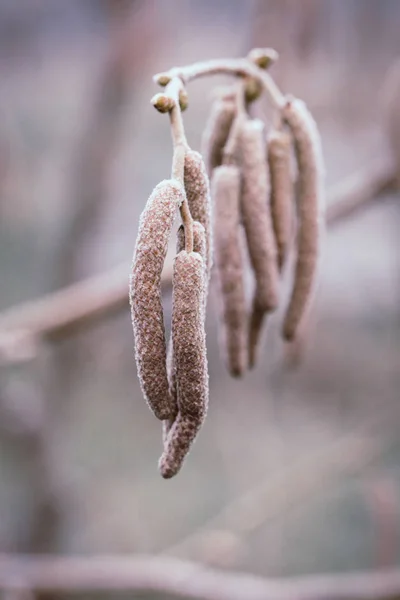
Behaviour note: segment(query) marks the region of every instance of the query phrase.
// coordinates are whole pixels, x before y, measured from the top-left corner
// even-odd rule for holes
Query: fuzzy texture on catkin
[[[211,184],[214,212],[215,265],[219,290],[219,301],[221,313],[221,329],[220,340],[228,371],[234,376],[241,376],[247,368],[247,318],[244,282],[244,270],[240,234],[240,172],[238,167],[233,165],[222,165],[214,170]]]
[[[208,277],[210,277],[212,262],[212,240],[211,217],[211,203],[209,178],[207,174],[205,164],[200,153],[189,149],[185,156],[184,177],[184,183],[189,207],[193,220],[199,222],[204,227],[206,244],[206,255],[202,257],[205,259]]]
[[[213,170],[213,169],[222,164],[223,154],[223,150],[229,135],[230,130],[235,116],[236,110],[235,103],[232,98],[220,98],[215,100],[212,106],[210,115],[203,133],[202,140],[202,153],[203,154],[207,172],[210,178]]]
[[[163,420],[169,418],[171,409],[166,363],[166,346],[161,293],[161,276],[171,231],[177,211],[185,197],[184,187],[175,180],[164,180],[155,187],[140,218],[139,228],[133,260],[130,282],[130,299],[132,320],[135,343],[135,354],[139,379],[143,394],[149,406],[157,418]]]
[[[285,316],[283,326],[283,337],[289,341],[295,339],[302,318],[306,311],[311,299],[317,269],[324,215],[322,184],[323,172],[323,166],[321,145],[319,133],[315,122],[304,103],[297,99],[289,99],[283,109],[282,114],[283,119],[289,127],[294,141],[294,146],[298,169],[296,206],[297,210],[297,254],[293,287],[288,307]]]
[[[239,135],[239,142],[242,177],[241,214],[246,237],[249,255],[255,278],[256,283],[249,323],[248,342],[248,361],[250,369],[255,365],[260,336],[266,313],[275,309],[278,303],[279,274],[277,263],[277,252],[269,205],[270,185],[268,167],[265,155],[264,124],[259,120],[244,119],[241,123]]]
[[[270,182],[271,186],[270,195],[270,203],[273,227],[276,241],[279,270],[282,270],[286,260],[292,236],[294,215],[293,210],[293,186],[291,170],[291,151],[292,143],[290,135],[287,132],[275,130],[270,133],[268,140],[268,161],[270,173]]]
[[[173,337],[171,332],[168,346],[167,359],[167,369],[170,395],[173,408],[173,412],[168,420],[163,421],[163,439],[165,443],[170,429],[177,416],[178,412],[177,384],[176,379],[176,364],[174,359],[173,346]],[[193,221],[193,251],[199,254],[202,258],[204,264],[206,281],[203,308],[203,320],[205,321],[207,299],[208,279],[206,264],[207,249],[206,248],[206,237],[204,227],[200,222]],[[176,254],[178,255],[185,247],[185,242],[184,227],[180,226],[177,233],[177,237]]]
[[[159,462],[160,473],[165,478],[170,478],[177,474],[194,440],[204,421],[208,406],[208,372],[204,320],[204,300],[206,285],[206,273],[203,259],[199,253],[182,251],[175,257],[173,280],[173,299],[172,320],[173,354],[175,363],[179,413],[168,434],[163,453]]]

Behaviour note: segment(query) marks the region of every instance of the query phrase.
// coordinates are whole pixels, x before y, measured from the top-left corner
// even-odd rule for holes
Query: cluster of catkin
[[[268,129],[261,119],[251,119],[245,107],[245,97],[238,100],[227,94],[215,100],[203,138],[203,150],[211,184],[214,217],[215,263],[218,284],[221,332],[221,345],[228,371],[236,378],[255,365],[263,326],[267,315],[278,307],[280,278],[290,250],[295,249],[295,264],[292,290],[281,333],[286,341],[295,340],[312,296],[319,254],[321,231],[323,223],[322,182],[322,165],[319,135],[314,121],[302,100],[287,97],[279,112],[276,126]],[[254,277],[254,290],[251,302],[247,302],[245,278],[245,256],[245,245]]]
[[[208,373],[205,338],[205,320],[208,284],[211,265],[210,197],[209,182],[201,154],[188,149],[185,155],[183,184],[176,179],[165,180],[158,184],[151,195],[141,216],[130,278],[130,298],[136,357],[139,378],[145,399],[156,417],[163,421],[164,451],[159,462],[159,469],[163,478],[171,478],[178,472],[205,418],[208,405]],[[193,247],[188,250],[185,241],[185,230],[181,225],[177,237],[177,251],[174,263],[173,283],[172,331],[167,352],[161,292],[161,277],[172,229],[178,210],[184,202],[188,203],[192,218]]]
[[[316,125],[302,100],[282,96],[278,102],[274,126],[268,128],[264,122],[250,117],[248,107],[260,92],[260,81],[249,77],[216,97],[203,137],[203,155],[190,149],[185,139],[181,110],[188,104],[183,80],[168,74],[158,76],[158,84],[167,86],[168,93],[155,95],[152,103],[161,112],[169,112],[174,142],[173,177],[158,184],[152,193],[141,216],[130,278],[130,298],[137,368],[143,394],[154,415],[163,422],[163,453],[158,464],[163,478],[171,478],[179,471],[205,419],[209,394],[205,328],[206,308],[211,269],[214,261],[218,290],[222,352],[229,372],[237,378],[255,365],[266,316],[278,307],[282,272],[291,251],[294,255],[293,283],[281,333],[286,341],[295,340],[310,303],[315,281],[323,222],[322,199],[322,166],[320,142]],[[161,294],[161,277],[173,226],[179,210],[184,224],[178,229],[172,284],[172,315],[171,336],[167,345]],[[251,301],[247,298],[245,267],[248,256],[254,281]],[[266,68],[259,62],[267,57],[256,52],[252,57],[260,68]]]

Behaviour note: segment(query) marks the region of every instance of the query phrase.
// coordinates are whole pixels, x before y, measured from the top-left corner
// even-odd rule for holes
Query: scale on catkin
[[[289,98],[282,111],[282,118],[289,128],[293,139],[297,166],[297,196],[296,200],[297,216],[297,240],[295,273],[293,287],[288,307],[285,316],[283,326],[283,337],[289,341],[294,340],[303,317],[311,300],[316,274],[320,248],[321,231],[323,226],[323,213],[322,186],[323,166],[320,139],[317,127],[305,104],[301,100]]]
[[[130,302],[135,344],[135,351],[138,374],[143,394],[149,406],[157,418],[161,420],[169,418],[171,409],[166,363],[166,346],[161,293],[161,276],[172,228],[178,209],[185,197],[184,189],[180,183],[174,180],[165,180],[157,185],[151,195],[141,216],[130,278]]]
[[[220,323],[221,334],[220,339],[228,370],[234,376],[241,376],[247,368],[247,315],[244,282],[244,267],[240,236],[240,172],[238,167],[234,165],[223,165],[214,169],[211,186],[214,205],[215,264],[219,287]]]
[[[277,306],[279,271],[284,263],[290,241],[292,183],[290,169],[291,145],[293,141],[298,166],[297,199],[297,258],[293,289],[284,324],[284,335],[288,339],[295,337],[309,299],[315,277],[321,225],[319,140],[314,122],[301,102],[284,97],[270,75],[264,71],[276,61],[277,55],[273,50],[257,48],[241,59],[214,60],[176,68],[157,75],[153,79],[165,89],[153,97],[152,104],[161,113],[169,115],[173,145],[172,179],[160,183],[152,193],[141,217],[130,282],[130,297],[138,373],[144,397],[157,418],[163,421],[164,450],[159,462],[160,474],[167,479],[178,473],[205,419],[209,396],[205,325],[206,305],[213,257],[219,294],[220,344],[228,370],[234,376],[241,376],[254,362],[265,315]],[[241,83],[231,86],[215,100],[202,139],[204,162],[201,154],[190,149],[185,133],[182,112],[189,105],[185,85],[198,77],[219,73],[237,77]],[[167,357],[161,296],[161,276],[174,219],[179,208],[182,222],[177,235],[177,255],[175,259],[172,286],[173,299],[171,337]],[[248,104],[266,92],[283,129],[270,137],[267,158],[265,154],[264,126],[259,120],[249,120]],[[244,230],[255,283],[251,310],[246,307],[244,262],[242,239]],[[211,202],[208,176],[212,177]],[[269,188],[271,170],[271,193]]]
[[[163,454],[159,463],[160,473],[165,478],[171,478],[178,472],[205,418],[208,405],[208,371],[204,324],[204,305],[206,285],[206,272],[203,259],[199,253],[182,251],[176,256],[174,264],[173,285],[172,332],[177,395],[179,412],[166,437]]]

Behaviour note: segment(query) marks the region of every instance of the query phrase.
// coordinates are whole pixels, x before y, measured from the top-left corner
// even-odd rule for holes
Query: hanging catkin
[[[245,231],[249,255],[255,277],[256,284],[252,306],[252,311],[249,323],[248,356],[249,366],[253,367],[256,361],[257,349],[262,327],[266,313],[276,308],[278,301],[278,276],[276,243],[268,204],[269,200],[270,186],[268,169],[265,157],[264,124],[259,120],[244,119],[241,123],[239,139],[242,174],[242,187],[241,208],[242,220]]]
[[[172,320],[173,354],[175,363],[179,413],[167,436],[163,454],[159,463],[161,475],[165,478],[171,478],[179,471],[186,456],[205,418],[208,405],[208,374],[204,322],[204,300],[206,285],[206,274],[204,262],[199,253],[193,252],[188,253],[184,249],[175,257],[173,280],[173,299]]]
[[[235,115],[235,101],[231,98],[221,98],[214,101],[209,118],[203,133],[202,140],[202,153],[203,154],[207,172],[210,178],[214,168],[222,164],[222,159],[223,149],[226,143]]]
[[[177,383],[176,382],[176,365],[173,352],[173,339],[171,334],[168,345],[167,362],[167,368],[170,394],[173,410],[169,419],[163,422],[163,437],[164,441],[178,413]],[[203,311],[203,320],[205,320],[205,315],[207,298],[208,278],[206,267],[206,238],[204,228],[201,223],[193,220],[193,251],[200,254],[203,260],[206,278]],[[177,233],[177,239],[176,254],[178,255],[185,247],[184,227],[180,226]]]
[[[297,99],[289,99],[283,109],[282,114],[283,119],[289,127],[293,138],[298,170],[297,181],[297,254],[294,281],[291,297],[284,320],[283,329],[283,337],[289,341],[294,339],[303,316],[310,300],[317,268],[321,231],[323,223],[322,182],[323,171],[322,154],[319,134],[316,124],[304,103]]]
[[[242,220],[245,232],[249,254],[256,281],[256,297],[258,306],[266,311],[275,309],[278,302],[278,284],[277,255],[276,246],[268,204],[270,192],[268,170],[265,157],[264,124],[259,120],[243,119],[239,135],[242,178],[242,189],[241,206]]]
[[[131,312],[135,343],[135,353],[139,379],[145,399],[156,417],[163,420],[169,418],[171,411],[166,365],[166,347],[161,296],[161,275],[168,246],[168,242],[172,226],[178,209],[185,197],[183,186],[175,180],[164,180],[155,187],[141,216],[130,278],[130,294]]]
[[[210,185],[204,162],[201,154],[190,149],[185,155],[184,178],[184,183],[189,207],[193,220],[198,222],[204,227],[206,239],[206,254],[204,257],[206,264],[208,277],[210,277],[212,262],[212,242]]]
[[[271,185],[270,198],[271,213],[277,248],[278,264],[280,271],[283,267],[287,256],[292,235],[293,219],[293,185],[291,171],[291,139],[289,134],[283,131],[275,130],[270,133],[268,140],[268,161],[270,173],[270,181]]]
[[[244,280],[244,268],[241,248],[240,231],[240,173],[239,168],[233,165],[223,165],[214,169],[211,186],[214,210],[215,265],[219,286],[221,313],[221,344],[226,360],[228,371],[234,376],[242,376],[247,366],[247,319]]]

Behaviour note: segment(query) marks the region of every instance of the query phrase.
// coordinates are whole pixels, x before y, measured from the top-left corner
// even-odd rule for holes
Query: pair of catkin
[[[198,153],[188,150],[185,160],[185,186],[174,180],[168,180],[159,184],[152,193],[141,216],[130,281],[130,298],[135,344],[135,352],[139,378],[144,397],[157,418],[164,421],[164,451],[159,463],[161,475],[165,478],[170,478],[178,472],[204,420],[208,404],[208,372],[204,329],[206,300],[211,259],[211,247],[209,185],[203,161]],[[161,275],[172,227],[177,210],[186,198],[198,221],[193,223],[194,247],[192,253],[185,250],[183,227],[178,233],[178,252],[174,262],[173,287],[172,340],[167,361],[165,334],[161,296]]]

